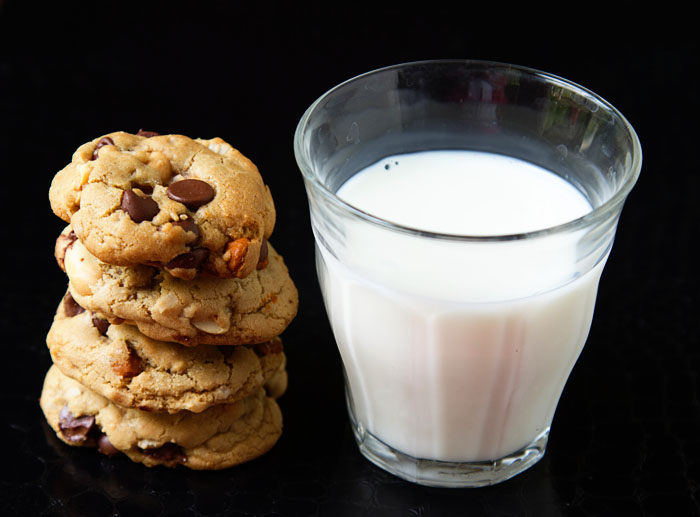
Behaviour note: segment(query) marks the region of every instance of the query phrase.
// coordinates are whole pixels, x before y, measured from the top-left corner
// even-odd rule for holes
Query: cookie
[[[269,388],[275,398],[282,394],[279,384],[285,381],[283,344],[279,338],[257,345],[230,347],[218,347],[207,345],[196,347],[185,347],[179,344],[154,340],[141,334],[136,327],[126,324],[111,324],[101,315],[82,309],[68,292],[58,308],[47,338],[47,342],[54,364],[65,374],[113,402],[122,406],[149,411],[173,413],[184,410],[200,412],[213,405],[233,402],[249,396],[275,377],[275,381]]]
[[[269,380],[266,375],[266,379],[267,379],[264,386],[267,396],[276,399],[280,398],[286,391],[288,386],[288,374],[286,368],[286,357],[284,353],[281,354],[282,363],[278,365],[277,369],[269,376]],[[256,351],[260,353],[258,349],[261,345],[256,346]],[[274,340],[268,343],[274,344]]]
[[[282,333],[295,316],[298,305],[298,294],[282,258],[269,246],[267,267],[255,271],[243,279],[200,276],[188,281],[177,278],[160,269],[147,266],[115,266],[104,263],[89,253],[81,241],[76,239],[68,226],[56,241],[56,259],[69,277],[69,286],[72,296],[82,307],[105,315],[112,322],[124,321],[137,325],[140,331],[153,339],[176,342],[189,346],[202,344],[225,345],[256,344],[266,342]]]
[[[184,411],[175,414],[147,412],[118,406],[61,373],[57,366],[52,366],[46,376],[40,400],[40,405],[48,422],[62,441],[72,446],[95,447],[105,455],[125,454],[132,460],[150,467],[158,465],[173,467],[181,465],[198,470],[215,470],[227,468],[256,458],[270,450],[278,440],[282,431],[282,416],[278,404],[261,389],[252,395],[235,403],[213,406],[200,413]]]
[[[176,277],[191,280],[199,271],[225,278],[243,278],[265,265],[266,241],[272,233],[276,215],[271,195],[254,164],[222,139],[192,139],[182,135],[132,134],[116,131],[78,147],[72,158],[72,162],[54,176],[48,197],[54,213],[72,225],[76,234],[94,256],[109,264],[127,266],[146,264],[163,267]]]

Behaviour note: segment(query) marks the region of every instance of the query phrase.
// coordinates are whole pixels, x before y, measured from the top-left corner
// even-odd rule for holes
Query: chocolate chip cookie
[[[150,411],[174,413],[183,410],[200,412],[215,404],[230,403],[245,398],[276,377],[269,390],[276,398],[283,393],[279,383],[286,383],[285,361],[282,342],[278,337],[259,345],[228,347],[211,346],[185,347],[179,344],[153,340],[140,333],[136,327],[126,324],[111,324],[101,315],[83,310],[68,292],[58,308],[47,338],[47,342],[54,364],[65,374],[113,402],[122,406]]]
[[[92,255],[68,226],[57,240],[55,252],[57,260],[70,279],[69,289],[74,299],[85,309],[104,314],[108,321],[134,323],[143,334],[157,340],[176,342],[189,346],[202,344],[225,345],[256,344],[265,342],[279,335],[295,317],[298,304],[298,293],[283,261],[270,244],[268,248],[267,267],[255,271],[243,279],[234,278],[226,279],[200,275],[190,281],[174,277],[162,269],[146,266],[114,266],[101,261]]]
[[[53,365],[46,375],[40,405],[48,422],[62,441],[72,446],[95,447],[105,455],[126,454],[131,460],[150,466],[163,465],[169,467],[181,465],[198,470],[224,469],[256,458],[270,450],[278,440],[282,431],[282,415],[274,399],[266,395],[263,389],[238,402],[213,406],[200,413],[184,411],[173,414],[148,412],[124,408],[91,391],[76,381],[63,374]]]
[[[75,233],[93,255],[109,264],[127,266],[146,264],[162,267],[178,278],[191,279],[200,271],[223,278],[243,278],[266,265],[266,246],[275,224],[275,211],[271,194],[253,163],[222,139],[192,139],[182,135],[134,134],[116,131],[78,147],[70,164],[55,175],[48,195],[54,213],[73,226]]]

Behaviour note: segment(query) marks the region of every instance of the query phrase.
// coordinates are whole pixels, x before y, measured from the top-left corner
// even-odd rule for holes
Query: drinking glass
[[[452,487],[484,486],[501,482],[534,465],[544,455],[552,419],[564,385],[586,341],[592,318],[599,279],[613,242],[622,207],[641,170],[641,147],[633,128],[613,106],[587,89],[548,73],[509,64],[463,60],[413,62],[376,70],[346,81],[321,96],[306,110],[295,131],[294,150],[306,187],[315,242],[317,271],[326,309],[344,365],[347,407],[360,452],[371,462],[404,479],[424,485]],[[461,235],[433,232],[391,222],[348,204],[336,195],[339,188],[360,170],[390,156],[434,150],[465,150],[492,153],[524,160],[556,174],[580,191],[593,209],[579,219],[536,231],[504,235]]]

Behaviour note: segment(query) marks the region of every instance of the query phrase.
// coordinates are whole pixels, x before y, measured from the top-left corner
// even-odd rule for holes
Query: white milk
[[[576,275],[576,242],[580,235],[572,232],[545,237],[485,243],[418,236],[355,220],[344,222],[343,249],[332,252],[319,244],[319,273],[327,309],[347,374],[356,419],[361,426],[393,448],[413,457],[446,461],[475,461],[499,459],[524,447],[548,429],[562,389],[588,335],[603,259],[584,275]],[[433,151],[387,158],[353,176],[338,192],[338,196],[357,208],[392,222],[432,232],[474,235],[510,234],[543,229],[575,219],[592,210],[585,198],[564,180],[536,166],[500,155],[461,151]]]

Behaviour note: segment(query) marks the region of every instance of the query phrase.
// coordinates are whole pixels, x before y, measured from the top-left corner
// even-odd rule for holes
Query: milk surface
[[[603,259],[588,271],[578,271],[576,249],[579,234],[573,231],[502,241],[435,238],[350,218],[342,222],[342,248],[332,250],[317,238],[317,260],[324,299],[346,371],[353,410],[359,425],[393,448],[413,457],[446,461],[477,461],[498,459],[524,447],[548,429],[562,389],[588,335]],[[592,210],[586,199],[571,185],[548,171],[510,157],[468,151],[432,151],[389,157],[358,173],[342,186],[336,195],[352,206],[393,223],[435,233],[478,236],[515,234],[545,229],[577,218]]]
[[[509,156],[473,151],[430,151],[389,157],[368,167],[349,179],[337,192],[338,197],[367,213],[398,224],[437,233],[480,236],[516,234],[544,229],[576,219],[591,211],[591,206],[578,190],[558,176],[535,165]]]

